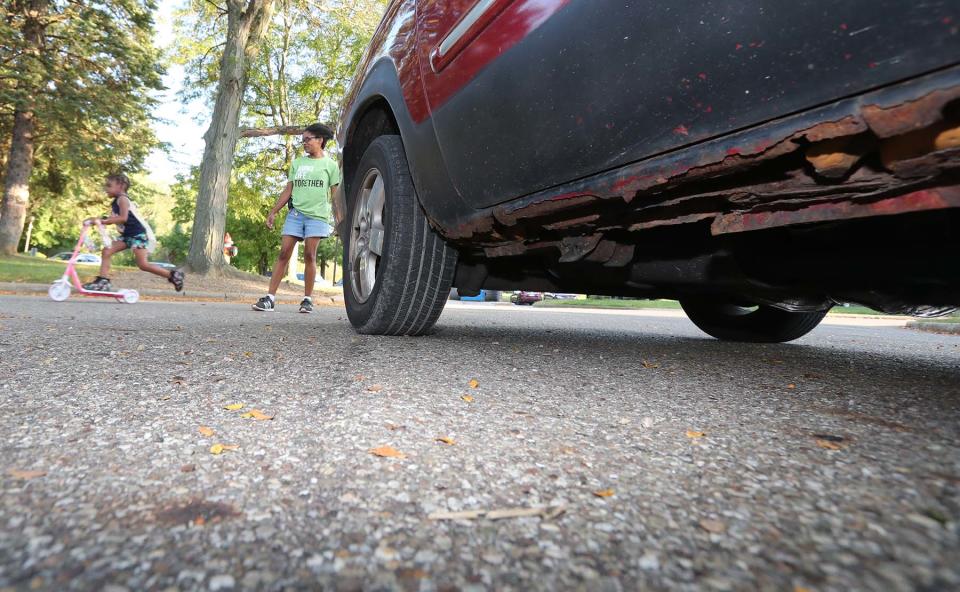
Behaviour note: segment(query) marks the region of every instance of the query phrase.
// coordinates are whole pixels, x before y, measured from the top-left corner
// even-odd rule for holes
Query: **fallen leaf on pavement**
[[[185,384],[185,377],[181,376],[177,375],[179,376],[173,376],[171,380],[172,384],[180,386]]]
[[[217,443],[212,445],[210,449],[210,454],[218,455],[226,451],[234,451],[240,449],[239,445],[228,445]]]
[[[656,363],[652,363],[645,360],[642,360],[642,366],[645,368],[650,369],[654,369],[659,368],[660,365]]]
[[[46,475],[46,471],[37,470],[8,469],[7,473],[14,478],[17,479],[27,480],[42,477]]]
[[[722,521],[710,519],[703,519],[699,521],[699,526],[703,529],[710,533],[719,534],[725,532],[726,526]]]
[[[272,420],[275,416],[265,414],[265,413],[257,409],[254,409],[250,411],[241,415],[240,418],[259,420],[261,421],[266,420]]]
[[[828,440],[821,439],[817,439],[816,443],[819,447],[830,450],[838,450],[843,449],[841,445],[835,442]]]
[[[706,436],[705,432],[700,431],[686,430],[686,437],[693,439],[702,438]]]
[[[475,379],[471,379],[468,384],[470,388],[471,388],[475,389],[479,387],[479,381]]]
[[[472,396],[468,395],[464,395],[460,398],[464,401],[468,403],[472,403],[474,399],[473,398]]]
[[[243,355],[248,358],[253,356],[253,352],[249,351],[245,351],[244,353],[243,351]]]
[[[384,387],[382,385],[378,384],[374,384],[366,389],[370,392],[378,392],[382,391]]]
[[[449,437],[437,437],[435,441],[450,445],[454,445],[455,443],[454,439],[453,439]]]
[[[355,382],[356,381],[361,382],[365,380],[365,376],[359,374],[354,377]]]
[[[369,450],[369,453],[381,457],[395,458],[402,459],[406,458],[405,454],[389,446],[383,446],[375,448]]]
[[[211,428],[207,426],[199,426],[198,430],[203,436],[210,437],[214,435],[215,431]]]
[[[796,388],[796,384],[791,383],[789,384],[788,384],[786,388],[789,389],[794,389]]]
[[[604,490],[594,491],[593,494],[594,496],[603,498],[610,497],[614,496],[615,493],[613,489],[606,489]]]
[[[183,473],[190,473],[195,471],[196,470],[196,466],[192,464],[181,465],[180,471]]]
[[[241,409],[244,407],[244,403],[236,403],[232,404],[229,404],[223,407],[224,409],[233,411]]]

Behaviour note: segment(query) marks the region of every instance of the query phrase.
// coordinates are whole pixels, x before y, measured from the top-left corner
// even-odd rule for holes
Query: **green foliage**
[[[32,243],[53,250],[73,241],[81,218],[100,212],[103,176],[112,171],[136,172],[149,152],[158,145],[152,129],[150,113],[157,100],[150,93],[162,88],[160,55],[153,44],[153,0],[95,0],[84,2],[49,0],[36,3],[10,0],[0,2],[0,111],[0,145],[5,153],[0,162],[2,168],[9,145],[14,108],[35,102],[36,133],[33,171],[30,181],[31,200],[28,215],[35,217]],[[23,34],[32,19],[43,26],[39,50]]]

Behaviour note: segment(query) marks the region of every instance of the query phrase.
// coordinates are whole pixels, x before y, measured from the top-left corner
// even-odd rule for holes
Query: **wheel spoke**
[[[384,228],[375,226],[370,230],[369,247],[370,251],[377,256],[382,256],[384,236]]]

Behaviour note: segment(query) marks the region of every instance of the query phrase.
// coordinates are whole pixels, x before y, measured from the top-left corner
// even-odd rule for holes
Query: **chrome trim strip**
[[[495,4],[497,0],[479,0],[462,18],[458,23],[447,35],[439,45],[437,57],[442,57],[447,54],[450,50],[468,31],[481,17],[481,16]]]

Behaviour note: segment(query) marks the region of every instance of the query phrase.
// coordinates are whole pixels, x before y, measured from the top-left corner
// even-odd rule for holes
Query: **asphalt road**
[[[59,304],[39,298],[0,298],[0,589],[106,590],[351,589],[384,590],[945,590],[960,589],[960,337],[929,335],[897,327],[825,325],[787,346],[727,344],[707,338],[683,318],[479,306],[446,310],[435,335],[425,338],[379,338],[354,335],[341,309],[323,307],[313,314],[255,313],[240,305],[147,303],[128,305],[76,298]],[[540,515],[501,517],[488,511],[526,508]],[[388,445],[405,458],[376,457],[369,451]],[[274,417],[263,421],[241,417],[254,408]],[[442,513],[479,511],[447,521]],[[213,455],[214,444],[240,446]]]

